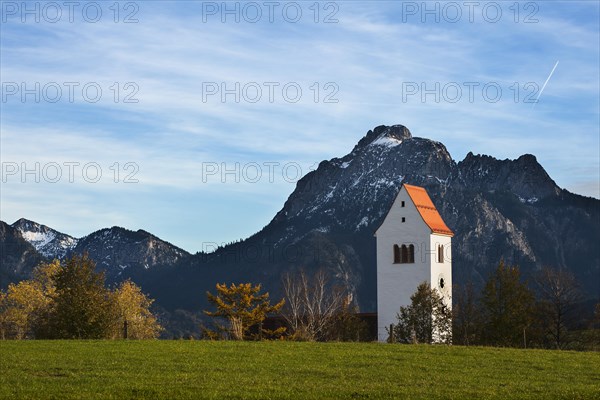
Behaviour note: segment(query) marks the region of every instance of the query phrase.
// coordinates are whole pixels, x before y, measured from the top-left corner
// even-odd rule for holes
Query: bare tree
[[[283,285],[286,303],[283,309],[283,315],[287,322],[292,333],[295,334],[301,330],[303,316],[304,312],[303,303],[304,282],[307,280],[303,270],[298,276],[287,273],[283,277]]]
[[[543,268],[536,277],[540,295],[540,302],[547,333],[551,339],[554,347],[561,349],[565,347],[568,343],[568,339],[566,335],[569,325],[575,316],[576,306],[581,299],[581,295],[579,287],[574,277],[570,272],[563,269]]]
[[[348,302],[349,297],[344,289],[332,285],[329,281],[327,274],[322,270],[317,271],[314,275],[309,275],[302,270],[295,275],[287,274],[283,277],[283,284],[286,300],[283,315],[289,325],[292,332],[296,338],[310,341],[319,340],[324,340],[326,335],[337,316]]]

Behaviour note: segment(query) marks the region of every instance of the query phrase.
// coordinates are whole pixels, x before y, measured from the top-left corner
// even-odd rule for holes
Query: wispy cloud
[[[85,232],[102,225],[125,224],[155,232],[192,251],[200,240],[227,241],[249,234],[268,222],[295,186],[283,180],[253,184],[201,182],[202,163],[297,162],[306,171],[317,162],[347,153],[367,130],[379,124],[404,123],[417,135],[443,141],[458,160],[470,150],[503,158],[534,152],[556,182],[574,191],[597,196],[595,187],[579,182],[599,180],[598,127],[598,4],[587,3],[539,3],[538,23],[515,23],[509,9],[498,24],[484,21],[423,23],[417,17],[404,22],[400,2],[340,2],[335,24],[315,23],[309,9],[299,23],[288,23],[280,18],[273,23],[221,23],[218,16],[203,23],[202,3],[140,2],[139,24],[117,24],[106,19],[99,23],[22,24],[13,20],[2,24],[2,82],[32,83],[96,82],[104,91],[98,103],[90,103],[77,91],[73,103],[62,100],[56,103],[21,101],[17,95],[2,103],[1,136],[1,161],[28,162],[94,161],[104,166],[131,161],[139,164],[140,183],[126,188],[104,180],[93,185],[81,181],[70,186],[14,183],[2,184],[2,219],[39,218],[70,231]],[[206,82],[230,88],[256,82],[263,92],[257,103],[229,94],[222,103],[220,93],[203,99]],[[437,82],[441,91],[447,84],[458,85],[463,93],[457,102],[448,101],[448,94],[422,96],[421,88],[434,89]],[[299,85],[303,94],[297,102],[287,101],[281,91],[286,82]],[[492,82],[503,90],[500,100],[492,103],[481,90]],[[128,81],[137,84],[136,103],[123,102]],[[588,172],[574,179],[567,171],[584,163]],[[173,222],[184,219],[198,229],[181,232]],[[406,83],[420,86],[417,94],[406,96]],[[465,82],[478,84],[471,102]],[[266,82],[278,83],[271,103]],[[540,99],[534,109],[525,98]],[[547,71],[559,59],[560,68]],[[120,96],[115,103],[115,82]],[[338,102],[324,102],[327,95]],[[76,213],[76,223],[67,216]]]

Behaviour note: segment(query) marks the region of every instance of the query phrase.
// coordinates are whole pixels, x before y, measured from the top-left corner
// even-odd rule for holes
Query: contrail
[[[533,108],[534,108],[542,94],[546,86],[553,74],[555,70],[559,63],[558,59],[546,80],[543,85],[532,107]]]

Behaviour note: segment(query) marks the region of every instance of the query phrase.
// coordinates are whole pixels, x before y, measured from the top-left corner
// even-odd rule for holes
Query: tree
[[[297,275],[284,274],[283,281],[286,303],[283,314],[291,330],[293,338],[300,340],[325,340],[328,333],[336,321],[337,316],[343,312],[343,308],[349,305],[347,292],[342,288],[331,285],[326,273],[322,270],[317,271],[314,275],[310,276],[302,269]]]
[[[540,295],[539,304],[546,333],[549,336],[553,346],[558,349],[563,349],[569,342],[567,335],[569,325],[574,322],[577,303],[582,299],[578,285],[573,275],[569,272],[562,269],[544,268],[536,275],[536,281]]]
[[[41,288],[35,281],[22,281],[16,284],[10,284],[6,292],[2,294],[0,313],[3,315],[0,318],[3,326],[2,331],[2,336],[17,339],[23,339],[27,337],[31,337],[33,328],[41,309],[47,306],[47,301]]]
[[[56,259],[51,262],[39,264],[33,271],[33,281],[37,282],[41,287],[45,294],[50,297],[54,294],[56,289],[55,284],[56,277],[58,273],[61,269],[61,265],[60,260]]]
[[[501,346],[517,346],[523,342],[526,347],[526,331],[531,324],[534,305],[534,296],[525,283],[520,283],[520,272],[518,266],[506,266],[502,259],[496,270],[490,277],[484,287],[482,294],[483,339],[487,344]]]
[[[363,341],[368,341],[372,340],[367,323],[358,316],[358,307],[355,305],[345,304],[342,308],[335,316],[328,333],[326,334],[328,340],[343,341],[350,341],[354,342]]]
[[[55,292],[52,297],[53,305],[50,315],[49,337],[54,338],[77,339],[94,339],[110,337],[116,314],[110,291],[104,286],[104,273],[95,271],[95,263],[86,255],[75,255],[64,263],[63,267],[55,275]]]
[[[411,297],[411,304],[407,306],[402,306],[397,316],[398,323],[390,333],[394,341],[405,343],[442,343],[451,344],[452,340],[452,319],[451,312],[444,299],[436,289],[431,288],[430,283],[424,282],[418,286],[416,291]]]
[[[162,328],[155,317],[150,310],[153,300],[142,293],[141,288],[129,280],[121,283],[119,287],[113,292],[113,300],[115,304],[116,312],[116,318],[113,325],[113,329],[112,338],[118,338],[141,339],[156,339],[162,330]]]
[[[595,305],[594,316],[590,324],[591,332],[590,338],[592,343],[592,349],[596,349],[596,350],[600,349],[600,302]]]
[[[57,274],[62,268],[59,260],[56,259],[48,263],[42,263],[33,270],[33,274],[32,282],[36,283],[38,288],[42,291],[44,298],[44,305],[37,310],[36,309],[35,322],[33,329],[33,333],[36,338],[46,337],[50,337],[50,326],[54,304],[53,298],[56,292],[56,286],[55,282]]]
[[[155,338],[162,329],[149,309],[153,301],[145,296],[139,287],[129,281],[123,283],[113,293],[105,287],[103,273],[95,273],[95,264],[85,255],[72,257],[63,264],[58,260],[48,263],[42,263],[34,269],[31,280],[25,280],[15,284],[11,284],[6,292],[0,290],[0,338],[111,338],[122,337],[124,322],[127,319],[129,338]]]
[[[10,323],[7,312],[8,307],[7,300],[7,296],[6,291],[0,290],[0,339],[3,340],[7,339],[8,332]]]
[[[8,338],[21,339],[34,337],[39,328],[47,318],[47,314],[51,304],[51,296],[54,292],[54,276],[60,267],[60,262],[56,260],[49,263],[42,263],[33,270],[33,280],[24,280],[15,284],[10,284],[6,292],[0,291],[0,339]]]
[[[274,336],[281,335],[285,329],[278,329],[275,331],[264,330],[261,325],[268,314],[279,311],[284,306],[284,299],[274,305],[270,305],[269,293],[260,294],[261,288],[261,284],[254,286],[250,283],[242,283],[237,285],[232,283],[229,287],[223,284],[216,284],[217,295],[207,292],[208,301],[216,307],[216,311],[204,311],[207,316],[225,318],[228,322],[229,326],[216,325],[219,331],[228,333],[235,340],[243,340],[262,337],[263,333]],[[258,327],[258,333],[253,335],[249,332],[254,327]]]
[[[463,286],[455,285],[453,291],[454,295],[453,316],[453,339],[454,343],[467,346],[477,343],[478,339],[479,324],[478,317],[478,306],[475,292],[473,284],[470,282]]]

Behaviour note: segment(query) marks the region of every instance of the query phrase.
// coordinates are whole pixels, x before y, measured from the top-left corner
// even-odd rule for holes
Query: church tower
[[[396,317],[401,307],[411,304],[410,296],[416,291],[418,285],[423,282],[429,282],[432,288],[436,288],[444,298],[447,306],[451,308],[452,282],[451,241],[453,233],[444,222],[432,201],[424,188],[407,184],[403,184],[382,224],[375,233],[377,250],[377,286],[378,340],[385,342],[389,336],[386,329],[398,322]]]

